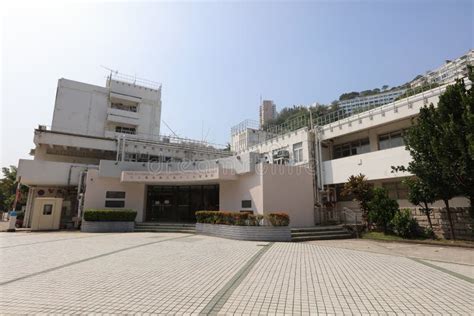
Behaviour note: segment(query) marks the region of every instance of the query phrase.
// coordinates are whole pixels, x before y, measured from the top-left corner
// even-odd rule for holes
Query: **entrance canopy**
[[[164,170],[154,171],[122,171],[121,176],[121,182],[130,183],[168,184],[195,183],[217,183],[221,181],[227,181],[238,180],[234,170],[224,168],[217,166],[213,168],[186,170],[176,170],[168,171]]]

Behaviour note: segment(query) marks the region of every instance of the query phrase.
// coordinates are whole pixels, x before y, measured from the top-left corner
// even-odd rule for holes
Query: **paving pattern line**
[[[216,315],[220,311],[234,291],[239,286],[263,255],[270,249],[274,242],[272,242],[265,245],[257,245],[262,247],[240,270],[223,286],[202,310],[198,315]]]
[[[147,246],[163,242],[186,238],[194,236],[194,234],[187,234],[189,235],[165,239],[151,242],[132,246],[105,253],[87,258],[72,262],[66,264],[40,271],[27,275],[3,282],[0,283],[0,286],[6,285],[12,283],[33,277],[39,275],[45,274],[54,271],[64,268],[79,264],[85,262],[112,255],[118,253]]]
[[[407,257],[410,259],[414,261],[432,268],[448,274],[455,277],[463,280],[469,282],[469,283],[474,284],[474,279],[471,278],[462,274],[455,272],[439,266],[429,263],[417,258]]]
[[[59,239],[42,241],[23,244],[14,245],[8,246],[4,246],[0,247],[0,249],[17,248],[15,247],[27,246],[31,245],[48,243],[62,241],[69,240],[82,239],[99,237],[103,237],[103,235],[95,235],[93,236],[75,237],[67,238],[63,238]]]

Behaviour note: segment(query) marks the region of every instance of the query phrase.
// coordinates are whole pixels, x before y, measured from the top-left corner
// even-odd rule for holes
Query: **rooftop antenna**
[[[175,137],[180,137],[172,130],[174,129],[170,129],[172,128],[162,119],[162,121],[169,130],[173,133]]]
[[[109,79],[112,79],[112,75],[113,73],[118,74],[118,70],[114,70],[106,66],[102,65],[101,66],[101,67],[110,72],[109,77]]]

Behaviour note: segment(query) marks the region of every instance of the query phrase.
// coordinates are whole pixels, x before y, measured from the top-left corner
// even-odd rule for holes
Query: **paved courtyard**
[[[450,263],[350,249],[325,243],[275,243],[238,241],[195,235],[166,233],[90,234],[74,232],[50,233],[0,233],[0,314],[74,314],[108,313],[113,314],[281,314],[379,314],[383,315],[402,314],[444,314],[470,315],[474,309],[474,280]],[[462,265],[470,270],[473,266],[466,263]]]

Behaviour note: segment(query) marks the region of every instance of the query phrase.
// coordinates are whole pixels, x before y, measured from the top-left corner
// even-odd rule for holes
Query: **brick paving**
[[[90,234],[89,233],[0,233],[0,314],[90,314],[94,313],[184,315],[204,313],[221,314],[334,314],[446,314],[469,315],[473,309],[474,286],[472,280],[460,278],[408,258],[304,243],[268,243],[237,241],[204,236],[166,233]]]

